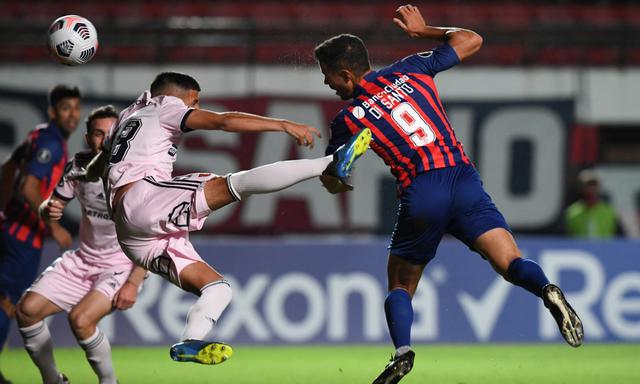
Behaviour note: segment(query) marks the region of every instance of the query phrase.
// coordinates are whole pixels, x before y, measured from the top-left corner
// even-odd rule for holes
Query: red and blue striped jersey
[[[331,154],[354,134],[365,128],[371,129],[373,137],[370,147],[390,168],[392,174],[396,177],[400,194],[418,174],[434,169],[452,167],[461,164],[471,164],[455,134],[445,112],[434,82],[435,75],[461,62],[454,50],[449,44],[444,44],[431,51],[411,55],[387,67],[366,74],[355,90],[351,104],[339,112],[331,124],[331,137],[326,153]]]
[[[26,175],[31,175],[40,180],[40,196],[44,199],[49,197],[63,174],[67,161],[67,153],[66,140],[57,126],[53,122],[40,125],[30,132],[25,142],[16,149],[12,155],[12,160],[20,165],[19,174],[16,179],[13,194],[7,206],[5,228],[9,235],[24,243],[30,244],[34,248],[38,249],[42,248],[45,224],[21,197],[18,190]]]

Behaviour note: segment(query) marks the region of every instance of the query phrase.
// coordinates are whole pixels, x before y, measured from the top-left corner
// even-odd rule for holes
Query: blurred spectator
[[[600,192],[600,181],[595,171],[587,169],[580,172],[578,176],[580,199],[569,206],[565,212],[565,221],[566,231],[569,236],[591,238],[610,238],[616,235],[618,226],[616,213],[613,207],[608,203],[602,199]]]

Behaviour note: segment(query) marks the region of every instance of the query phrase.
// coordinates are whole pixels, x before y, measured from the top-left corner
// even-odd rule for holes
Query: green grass
[[[635,384],[640,383],[640,344],[588,344],[576,349],[560,344],[522,345],[425,345],[416,347],[416,365],[410,375],[401,384],[421,383],[482,384],[520,383],[575,384]],[[309,384],[370,383],[384,367],[392,349],[387,346],[347,346],[271,347],[237,346],[232,359],[218,366],[205,366],[189,363],[176,363],[169,359],[168,348],[133,348],[115,347],[113,353],[115,367],[121,384],[204,383],[242,384],[297,383]],[[39,374],[24,350],[13,349],[2,353],[0,360],[1,372],[15,384],[39,383]],[[96,383],[96,379],[79,348],[55,350],[58,368],[67,374],[73,384]]]

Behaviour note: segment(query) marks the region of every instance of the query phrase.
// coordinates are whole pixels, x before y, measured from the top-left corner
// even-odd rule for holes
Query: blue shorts
[[[503,228],[511,231],[504,218],[483,188],[479,174],[472,165],[460,165],[453,167],[433,170],[418,175],[403,193],[399,205],[397,222],[394,230],[389,248],[391,254],[415,264],[425,265],[434,257],[438,246],[444,233],[450,233],[471,248],[474,241],[482,234],[494,228]]]
[[[34,281],[37,275],[41,258],[42,250],[33,247],[28,243],[19,241],[5,229],[9,227],[6,222],[0,233],[0,295],[10,298],[11,302],[16,304],[24,292]]]

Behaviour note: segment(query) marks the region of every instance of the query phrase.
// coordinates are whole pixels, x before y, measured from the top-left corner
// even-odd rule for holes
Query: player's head
[[[80,118],[80,106],[81,96],[78,88],[60,84],[51,89],[48,95],[49,105],[48,111],[49,117],[63,133],[67,137],[74,132],[78,125]]]
[[[115,124],[118,118],[118,111],[111,105],[104,105],[106,106],[99,107],[93,110],[86,119],[86,130],[85,139],[91,150],[95,155],[99,152],[102,146],[104,140],[108,135],[112,126]]]
[[[364,75],[371,69],[370,66],[368,52],[361,39],[356,36],[349,34],[343,34],[333,37],[318,45],[314,50],[315,56],[325,77],[324,82],[344,100],[352,99],[354,90]]]
[[[199,108],[199,93],[201,90],[200,86],[194,78],[185,74],[173,72],[164,72],[157,75],[150,87],[151,96],[154,97],[162,95],[173,96],[180,98],[189,107]]]

